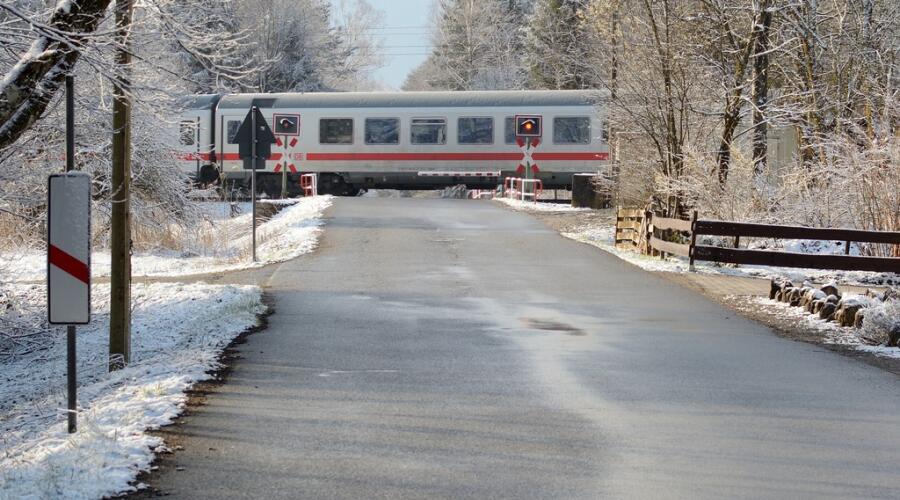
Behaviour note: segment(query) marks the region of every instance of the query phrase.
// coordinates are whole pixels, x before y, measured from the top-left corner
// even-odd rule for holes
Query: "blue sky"
[[[399,89],[409,72],[425,60],[430,49],[430,38],[428,29],[432,0],[367,0],[371,5],[383,13],[383,29],[372,29],[371,34],[383,43],[384,66],[375,73],[375,78],[390,87]]]

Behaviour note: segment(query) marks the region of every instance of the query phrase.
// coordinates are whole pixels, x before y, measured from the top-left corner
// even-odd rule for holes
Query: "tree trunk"
[[[761,12],[755,12],[753,22],[749,35],[739,56],[735,63],[735,67],[733,79],[734,87],[726,101],[723,120],[723,130],[717,157],[719,183],[723,187],[727,181],[730,166],[731,154],[731,148],[735,132],[740,122],[740,115],[743,103],[743,89],[744,77],[749,60],[756,44]],[[769,0],[765,0],[761,8],[766,9]]]
[[[133,0],[116,0],[115,14],[116,18],[116,77],[113,90],[112,185],[111,235],[110,239],[111,251],[109,356],[109,366],[111,370],[123,368],[130,362],[131,290],[131,258],[130,194],[131,174],[131,131],[130,68],[131,60],[130,43],[133,9]]]
[[[66,76],[73,68],[83,47],[85,35],[96,30],[111,0],[72,0],[68,4],[57,6],[45,28],[38,29],[42,34],[33,43],[30,49],[6,75],[6,83],[0,86],[0,150],[12,144],[44,113],[53,96],[63,84]]]
[[[753,80],[753,100],[754,104],[753,117],[753,151],[754,173],[757,178],[762,175],[766,168],[768,147],[766,113],[768,101],[768,72],[769,60],[767,52],[769,48],[769,33],[772,21],[772,13],[767,9],[769,0],[763,0],[760,7],[760,21],[756,27]]]
[[[824,163],[825,159],[824,147],[822,147],[823,133],[821,110],[818,97],[818,80],[819,74],[815,51],[818,36],[813,30],[817,29],[817,22],[818,0],[808,0],[803,6],[803,17],[797,20],[802,26],[802,32],[800,44],[799,64],[808,101],[806,105],[807,110],[805,131],[801,153],[801,157],[805,163],[814,162],[817,155],[819,161]]]
[[[610,76],[610,98],[612,101],[616,100],[618,79],[618,42],[619,18],[619,14],[620,4],[616,3],[612,6],[611,23],[611,30],[610,49],[611,53]]]
[[[611,56],[609,79],[609,85],[610,93],[609,102],[605,109],[610,110],[617,97],[618,83],[618,66],[619,62],[618,53],[619,10],[622,5],[615,1],[612,6],[610,33],[610,39],[609,43]],[[618,138],[616,138],[616,143],[611,160],[611,175],[614,181],[618,192],[618,185],[620,169],[619,146]],[[613,122],[607,113],[606,122],[606,141],[608,146],[609,141],[613,139],[615,132],[613,126]]]
[[[668,0],[662,2],[663,15],[662,24],[666,36],[662,35],[649,0],[644,0],[644,5],[654,37],[655,48],[659,59],[659,65],[664,87],[664,100],[661,107],[666,132],[665,137],[666,150],[663,160],[668,181],[679,178],[683,171],[684,158],[683,153],[683,135],[679,134],[679,130],[676,124],[678,111],[675,102],[671,47],[671,42],[669,38],[671,23]],[[667,211],[669,216],[676,216],[682,208],[680,194],[671,193],[668,198]]]

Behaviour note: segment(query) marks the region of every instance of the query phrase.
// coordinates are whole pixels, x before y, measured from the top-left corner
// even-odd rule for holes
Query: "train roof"
[[[220,94],[199,94],[197,95],[185,96],[178,100],[178,102],[183,108],[198,110],[212,109],[219,101],[223,96]]]
[[[602,102],[605,94],[601,91],[583,90],[552,90],[530,91],[456,91],[424,92],[325,92],[258,94],[235,94],[223,96],[219,104],[220,109],[247,109],[254,104],[262,108],[361,108],[488,107],[565,106],[585,106],[596,105]]]

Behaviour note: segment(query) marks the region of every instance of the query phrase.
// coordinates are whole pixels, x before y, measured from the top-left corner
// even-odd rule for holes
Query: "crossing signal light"
[[[299,135],[300,129],[300,115],[294,115],[274,114],[274,133],[277,135]]]
[[[542,133],[542,116],[526,116],[520,115],[516,117],[516,135],[520,137],[541,137]]]

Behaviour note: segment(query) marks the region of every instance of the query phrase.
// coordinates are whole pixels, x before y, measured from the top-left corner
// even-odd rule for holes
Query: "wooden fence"
[[[893,245],[900,245],[900,232],[891,232],[793,226],[785,226],[698,219],[697,212],[693,212],[692,221],[655,216],[651,213],[632,209],[618,209],[617,214],[616,243],[629,242],[638,247],[647,242],[641,250],[647,253],[672,254],[688,258],[692,268],[696,260],[725,263],[834,270],[888,272],[900,273],[900,257],[874,257],[850,255],[851,242]],[[742,249],[740,245],[741,238],[760,238],[844,241],[844,255],[825,255],[778,251]],[[734,238],[734,247],[730,248],[697,244],[697,237],[703,235],[729,237]]]
[[[645,213],[643,210],[617,207],[616,214],[617,215],[615,237],[615,242],[616,246],[625,245],[633,248],[639,246],[643,240]]]

